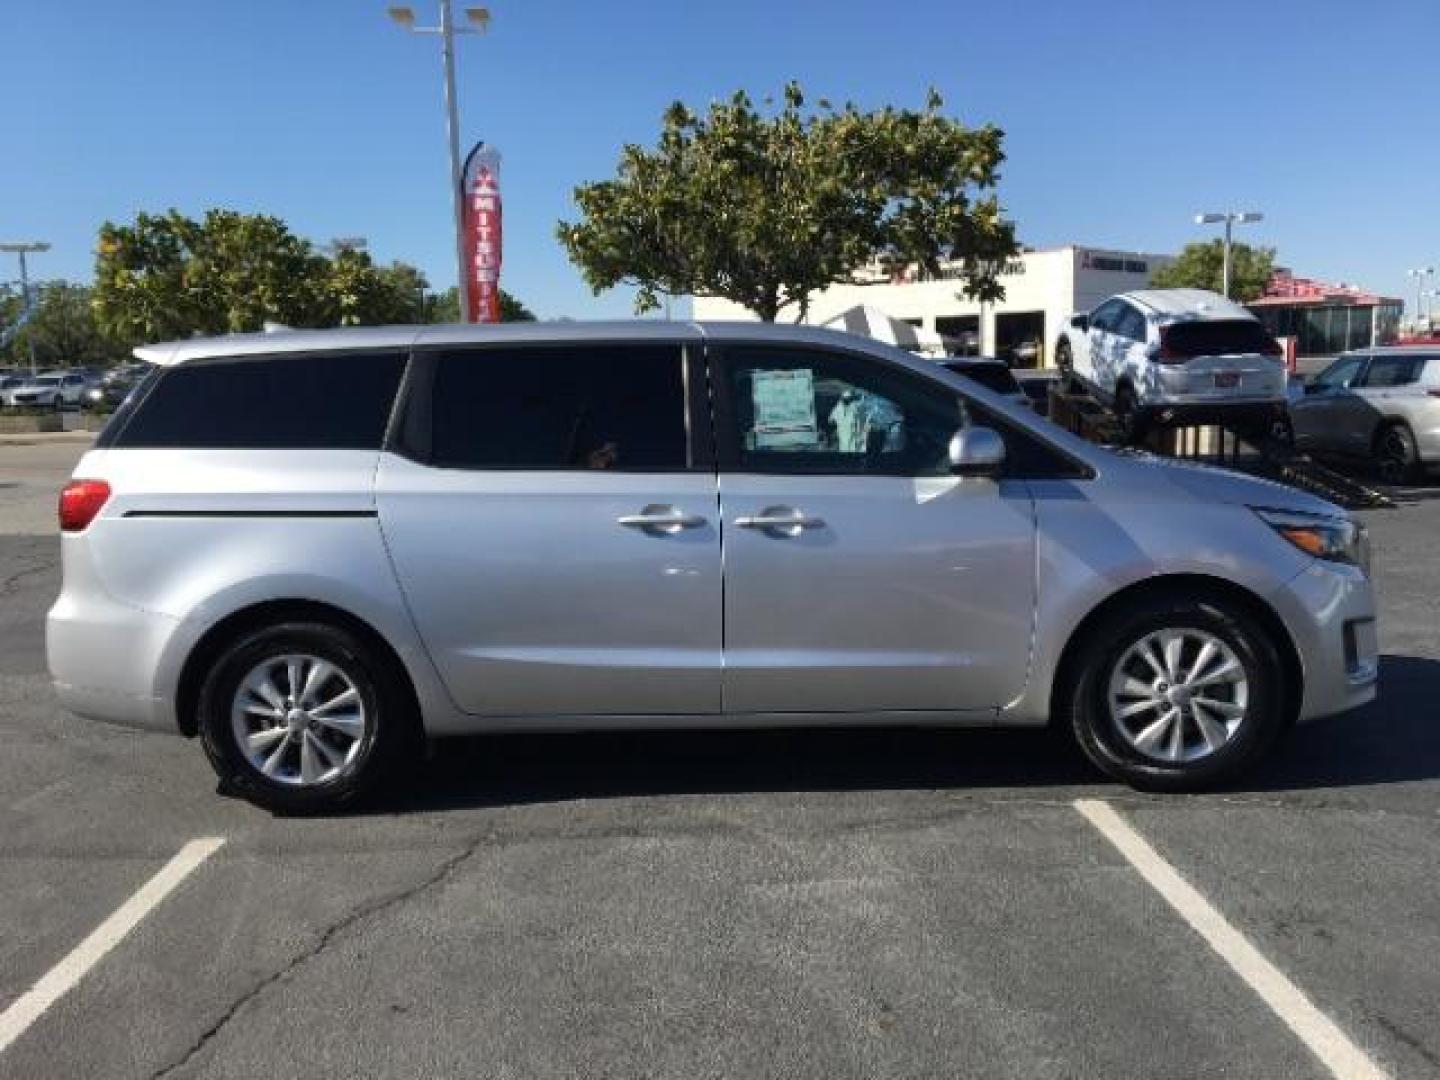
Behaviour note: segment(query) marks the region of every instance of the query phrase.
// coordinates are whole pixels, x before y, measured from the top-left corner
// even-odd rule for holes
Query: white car
[[[4,404],[17,407],[33,407],[59,409],[69,407],[80,408],[88,383],[86,376],[78,372],[62,372],[58,371],[24,378],[20,384],[4,391]]]
[[[1075,315],[1056,341],[1056,364],[1067,378],[1080,383],[1113,408],[1127,442],[1138,442],[1155,423],[1221,423],[1243,432],[1277,430],[1285,421],[1287,377],[1280,345],[1246,308],[1213,292],[1195,289],[1138,290],[1107,299],[1088,315]]]

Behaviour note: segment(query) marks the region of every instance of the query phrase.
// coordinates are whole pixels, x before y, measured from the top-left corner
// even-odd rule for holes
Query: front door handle
[[[735,521],[736,527],[760,530],[775,534],[793,537],[801,535],[804,530],[825,527],[823,519],[807,515],[799,510],[783,506],[766,507],[757,515],[736,517]]]
[[[639,514],[620,516],[616,522],[622,526],[642,529],[648,533],[660,535],[673,535],[684,529],[696,528],[704,525],[707,521],[703,516],[686,514],[673,506],[661,504],[653,504],[643,508]]]

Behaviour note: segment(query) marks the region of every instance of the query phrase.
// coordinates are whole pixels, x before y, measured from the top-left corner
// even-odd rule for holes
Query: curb
[[[25,433],[10,433],[0,434],[0,447],[37,445],[53,443],[80,443],[93,441],[99,433],[88,431],[64,431],[59,432]]]

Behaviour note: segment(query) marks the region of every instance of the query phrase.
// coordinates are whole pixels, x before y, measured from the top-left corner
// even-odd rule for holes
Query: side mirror
[[[1087,331],[1089,324],[1089,320],[1088,315],[1081,314],[1072,316],[1070,323],[1072,328],[1082,331]]]
[[[954,475],[965,477],[996,476],[1002,470],[1006,457],[1006,449],[1002,437],[992,429],[984,427],[967,427],[957,432],[950,441],[948,451],[950,470]]]

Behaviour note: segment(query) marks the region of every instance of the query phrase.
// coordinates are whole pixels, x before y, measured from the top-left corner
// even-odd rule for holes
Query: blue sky
[[[1071,242],[1169,252],[1202,234],[1189,220],[1196,209],[1261,208],[1267,219],[1243,238],[1277,247],[1281,262],[1304,274],[1360,284],[1415,302],[1406,268],[1440,263],[1440,128],[1434,103],[1440,53],[1440,2],[1272,0],[1062,2],[729,0],[724,4],[677,0],[492,0],[492,32],[461,41],[459,73],[463,136],[491,140],[505,154],[505,285],[546,318],[628,314],[628,295],[591,296],[553,238],[577,182],[611,176],[622,142],[653,143],[663,106],[676,97],[697,105],[741,87],[762,96],[796,77],[812,96],[918,107],[933,84],[961,120],[998,123],[1007,133],[1001,196],[1025,243],[1040,247]],[[385,0],[0,1],[5,63],[0,66],[0,239],[48,238],[55,249],[33,263],[37,276],[89,279],[98,223],[173,206],[193,214],[213,205],[278,214],[306,237],[365,235],[376,258],[414,261],[441,287],[453,279],[438,42],[404,34],[384,16]],[[432,22],[434,4],[421,0],[416,10]],[[0,280],[17,276],[8,256]]]

